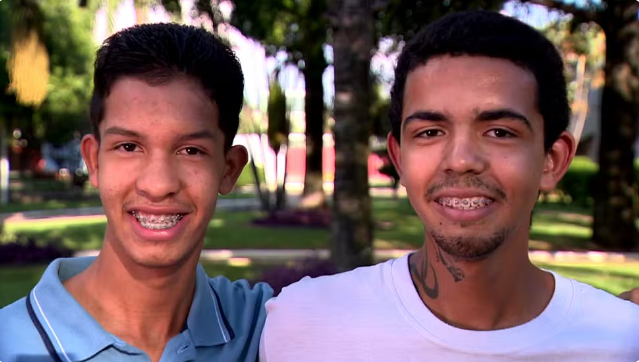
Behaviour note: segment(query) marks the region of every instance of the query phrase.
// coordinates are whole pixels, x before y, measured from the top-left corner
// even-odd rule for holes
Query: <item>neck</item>
[[[429,309],[439,318],[445,322],[456,327],[469,330],[495,330],[508,328],[523,324],[533,319],[543,311],[551,299],[554,289],[554,277],[534,266],[529,260],[527,250],[527,233],[522,240],[516,240],[516,234],[485,259],[473,261],[457,260],[441,250],[433,240],[427,239],[423,247],[408,258],[412,278],[421,298]]]
[[[168,268],[150,268],[138,265],[119,254],[106,242],[101,252],[92,265],[81,273],[65,282],[65,286],[69,292],[94,318],[105,330],[132,345],[144,350],[154,362],[159,360],[165,345],[173,337],[181,332],[188,316],[195,289],[197,258],[191,258],[181,265]]]

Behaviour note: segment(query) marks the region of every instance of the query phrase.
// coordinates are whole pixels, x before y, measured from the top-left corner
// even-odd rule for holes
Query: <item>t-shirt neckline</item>
[[[466,330],[454,327],[442,321],[437,317],[425,306],[412,282],[408,265],[409,253],[395,260],[390,265],[390,277],[404,315],[410,324],[431,341],[445,347],[465,353],[486,354],[498,354],[509,353],[529,347],[538,343],[543,339],[547,338],[570,319],[576,310],[577,306],[573,285],[570,280],[550,271],[555,280],[555,288],[552,298],[542,313],[532,320],[524,324],[510,328],[492,331],[480,331]]]

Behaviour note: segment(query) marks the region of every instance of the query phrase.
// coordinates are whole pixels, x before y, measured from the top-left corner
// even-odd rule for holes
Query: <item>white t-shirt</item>
[[[406,256],[373,266],[360,268],[341,274],[312,279],[307,277],[283,290],[279,296],[266,302],[267,318],[260,345],[260,362],[363,361],[544,361],[590,361],[639,362],[639,306],[587,285],[552,273],[555,278],[555,292],[547,307],[538,317],[520,326],[494,331],[473,331],[456,328],[441,321],[424,305],[412,283]]]

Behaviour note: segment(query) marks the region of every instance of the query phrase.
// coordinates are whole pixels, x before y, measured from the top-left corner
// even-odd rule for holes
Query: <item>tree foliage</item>
[[[380,5],[375,9],[376,26],[376,34],[378,38],[385,37],[392,37],[398,40],[408,40],[425,25],[449,13],[474,9],[482,9],[499,10],[506,0],[473,0],[465,1],[443,0],[417,0],[413,1],[399,0],[387,0],[385,1],[379,1]]]
[[[634,171],[635,145],[637,137],[637,123],[639,119],[639,22],[638,18],[639,2],[614,0],[600,1],[587,1],[579,6],[573,3],[554,0],[526,0],[525,2],[543,5],[572,15],[571,30],[588,22],[597,23],[605,34],[606,40],[605,63],[604,69],[605,79],[602,95],[600,125],[599,168],[594,195],[595,201],[593,231],[593,241],[608,250],[634,250],[639,244],[639,234],[635,223],[639,212],[637,190],[637,182]]]
[[[37,135],[50,142],[55,143],[65,142],[72,137],[74,131],[88,129],[88,109],[92,87],[93,65],[94,54],[97,46],[92,37],[95,12],[90,9],[81,8],[73,2],[41,2],[42,11],[44,15],[43,30],[43,39],[50,56],[50,78],[48,84],[48,93],[43,105],[37,110],[35,119]]]
[[[325,16],[327,8],[326,1],[319,0],[233,0],[234,8],[230,22],[245,35],[258,41],[265,47],[267,55],[275,55],[282,50],[287,56],[286,61],[299,67],[304,76],[306,92],[305,97],[306,139],[307,152],[304,191],[305,195],[321,195],[319,203],[324,203],[323,190],[322,158],[325,111],[322,77],[327,64],[324,54],[324,45],[327,41],[329,25]]]
[[[274,76],[269,87],[268,114],[268,129],[267,133],[270,146],[277,155],[282,145],[286,144],[288,138],[289,130],[287,111],[286,97],[281,86]]]

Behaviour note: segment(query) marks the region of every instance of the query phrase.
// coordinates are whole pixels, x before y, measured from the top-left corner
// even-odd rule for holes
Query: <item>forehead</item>
[[[119,80],[114,83],[110,94],[105,101],[105,109],[104,118],[99,128],[103,129],[113,126],[123,127],[147,134],[167,132],[172,133],[204,128],[214,132],[218,130],[218,109],[216,104],[207,96],[202,88],[197,82],[184,78],[177,78],[161,85],[150,85],[143,80],[127,77]]]
[[[493,58],[473,56],[443,56],[431,59],[424,65],[419,66],[409,73],[406,82],[403,103],[403,118],[419,108],[430,108],[434,110],[455,113],[474,111],[479,111],[492,108],[513,108],[526,113],[537,112],[537,83],[533,74],[525,69],[507,60]]]

